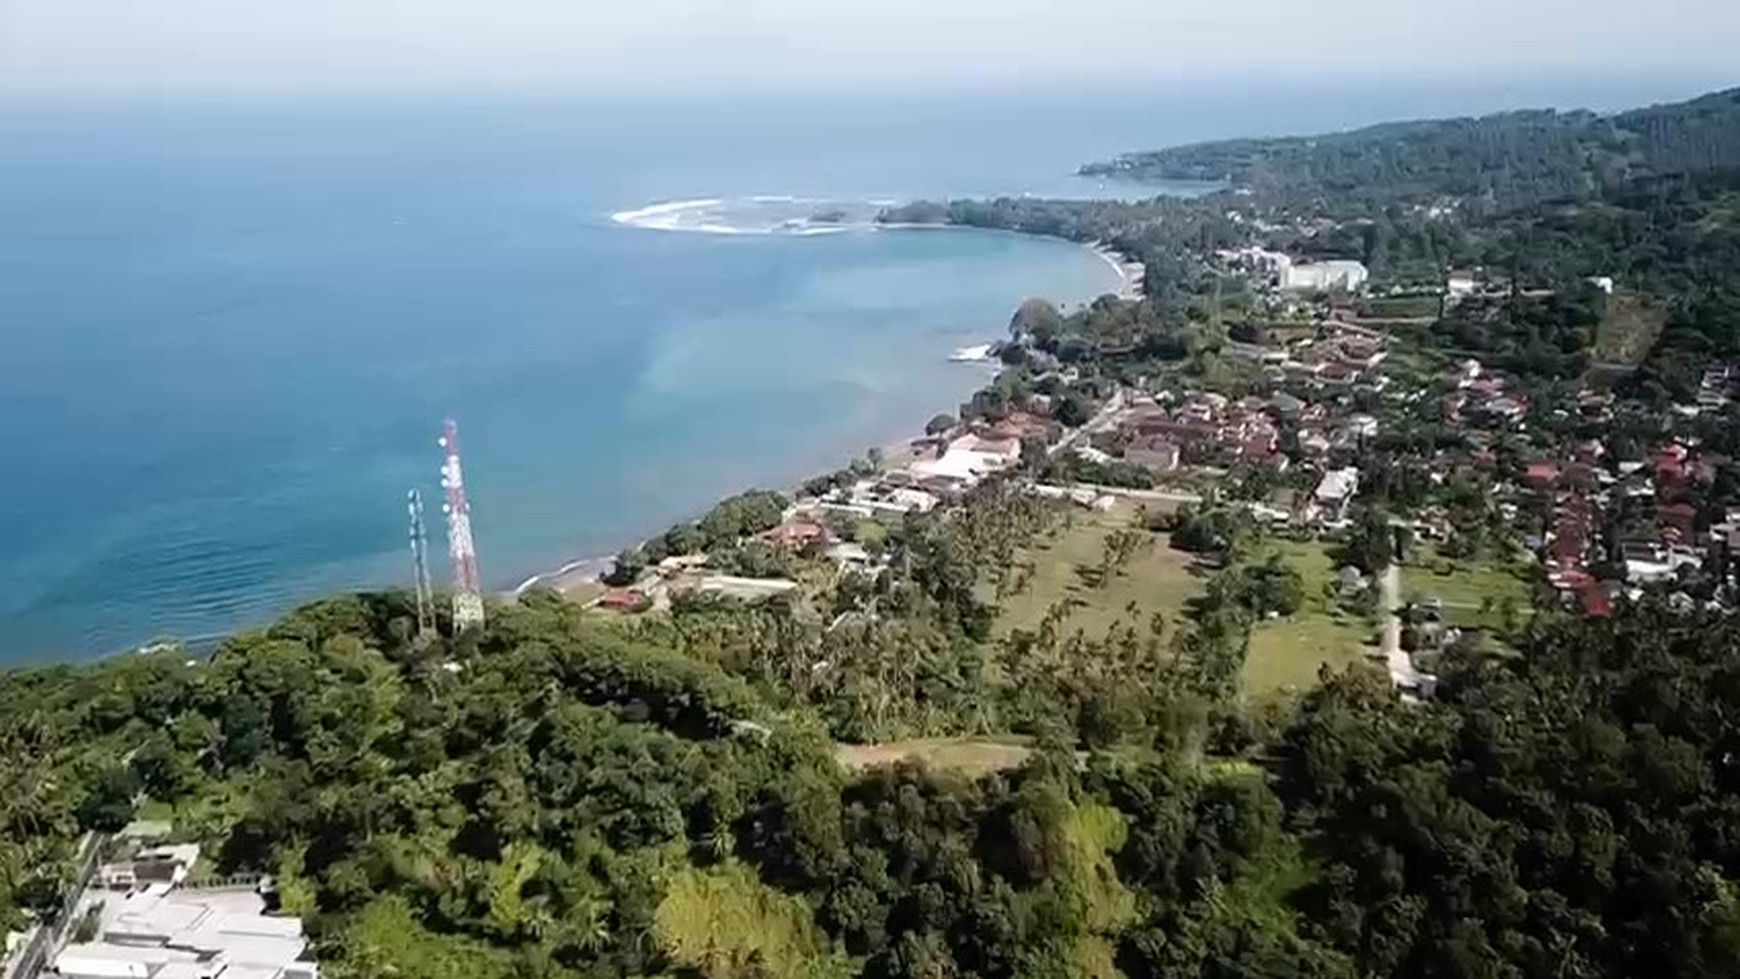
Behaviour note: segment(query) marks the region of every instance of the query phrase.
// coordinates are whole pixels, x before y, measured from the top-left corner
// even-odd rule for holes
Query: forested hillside
[[[1521,111],[1471,118],[1388,123],[1351,131],[1314,136],[1218,141],[1132,154],[1081,168],[1084,174],[1156,179],[1222,181],[1260,193],[1293,198],[1332,195],[1345,200],[1416,201],[1440,197],[1475,198],[1501,209],[1541,200],[1593,194],[1634,177],[1740,165],[1740,88],[1684,102],[1605,116],[1590,112]]]
[[[197,663],[173,652],[9,674],[0,680],[0,917],[49,904],[66,883],[64,858],[80,828],[114,829],[145,795],[218,856],[220,869],[275,872],[287,909],[306,916],[331,976],[891,976],[1716,977],[1740,972],[1740,634],[1733,620],[1638,609],[1610,622],[1556,621],[1523,640],[1521,656],[1448,669],[1438,704],[1409,707],[1372,674],[1335,675],[1293,708],[1156,712],[1094,751],[1054,737],[1021,769],[976,779],[904,766],[848,776],[806,708],[774,708],[778,688],[622,634],[551,595],[496,610],[490,627],[459,642],[407,643],[408,611],[399,596],[362,596],[314,605]]]

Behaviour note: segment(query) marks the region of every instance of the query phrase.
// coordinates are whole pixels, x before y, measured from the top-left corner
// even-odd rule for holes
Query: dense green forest
[[[1687,101],[1604,116],[1593,112],[1517,111],[1481,117],[1390,123],[1319,136],[1218,141],[1134,154],[1082,167],[1083,174],[1158,179],[1223,181],[1261,194],[1295,198],[1328,196],[1344,201],[1400,201],[1469,197],[1501,210],[1541,200],[1591,195],[1636,177],[1740,165],[1740,88]]]
[[[275,871],[288,909],[305,915],[332,976],[1082,976],[1732,976],[1740,962],[1740,630],[1732,620],[1637,609],[1608,622],[1543,620],[1514,658],[1448,664],[1438,702],[1410,707],[1375,673],[1332,675],[1300,702],[1254,711],[1166,695],[1102,739],[1092,717],[1059,725],[1022,768],[975,778],[903,764],[852,776],[834,761],[820,721],[767,681],[618,631],[549,594],[495,610],[488,629],[428,645],[405,641],[411,617],[401,596],[373,595],[322,602],[227,644],[205,663],[173,651],[8,674],[1,683],[0,915],[49,904],[66,881],[62,862],[79,828],[112,829],[129,816],[137,792],[173,806],[179,831],[212,847],[222,868]],[[1163,660],[1141,668],[1157,693],[1176,687]]]
[[[1527,375],[1565,379],[1615,356],[1600,345],[1597,326],[1608,318],[1610,301],[1589,288],[1592,277],[1612,279],[1663,322],[1646,348],[1623,359],[1644,368],[1630,383],[1657,398],[1686,400],[1694,394],[1701,364],[1740,353],[1740,88],[1674,104],[1605,116],[1584,112],[1521,112],[1471,119],[1397,123],[1314,137],[1218,142],[1138,154],[1083,169],[1173,179],[1225,179],[1234,187],[1203,197],[1120,202],[1014,199],[914,203],[883,214],[888,221],[937,221],[1105,242],[1146,264],[1146,300],[1135,310],[1089,318],[1102,327],[1120,316],[1137,327],[1118,331],[1120,344],[1172,346],[1192,325],[1242,314],[1237,277],[1220,274],[1206,257],[1221,249],[1258,244],[1304,258],[1354,259],[1366,264],[1379,284],[1402,289],[1441,290],[1447,270],[1479,268],[1488,280],[1512,283],[1514,294],[1446,311],[1429,334],[1435,345]]]

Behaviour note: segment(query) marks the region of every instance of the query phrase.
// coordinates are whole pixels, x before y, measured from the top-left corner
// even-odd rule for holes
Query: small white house
[[[1336,521],[1345,517],[1347,505],[1357,491],[1359,484],[1359,471],[1355,466],[1327,471],[1320,481],[1314,493],[1315,502]]]

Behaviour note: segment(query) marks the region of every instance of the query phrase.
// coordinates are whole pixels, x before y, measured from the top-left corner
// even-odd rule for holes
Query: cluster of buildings
[[[52,960],[52,974],[63,979],[319,979],[319,966],[305,958],[307,943],[299,918],[268,913],[269,879],[256,877],[198,883],[195,876],[201,850],[196,844],[164,845],[143,842],[168,827],[134,824],[140,831],[120,835],[127,855],[99,867],[92,888],[82,898],[74,918],[82,922],[73,941],[59,950]]]
[[[1479,428],[1500,429],[1515,427],[1526,418],[1530,404],[1527,396],[1514,389],[1510,380],[1504,376],[1488,371],[1480,361],[1470,358],[1460,365],[1444,398],[1444,416],[1450,423],[1467,423]]]
[[[1612,598],[1620,594],[1635,598],[1651,587],[1678,591],[1681,583],[1710,571],[1726,576],[1740,550],[1740,507],[1706,515],[1704,503],[1716,475],[1716,461],[1695,445],[1669,440],[1641,458],[1611,459],[1601,439],[1586,439],[1526,463],[1522,473],[1522,484],[1546,503],[1546,530],[1530,540],[1539,554],[1548,580],[1564,601],[1596,616],[1609,614]]]
[[[1225,466],[1243,463],[1285,469],[1289,459],[1279,451],[1279,432],[1265,399],[1250,397],[1234,400],[1212,392],[1188,392],[1176,398],[1169,393],[1136,399],[1119,419],[1119,429],[1128,440],[1123,453],[1125,460],[1162,473],[1184,464]]]
[[[1319,336],[1296,341],[1271,360],[1278,371],[1272,375],[1277,381],[1317,391],[1335,392],[1361,390],[1379,393],[1387,387],[1389,379],[1378,370],[1387,355],[1381,333],[1342,319],[1332,319],[1323,325]]]
[[[1718,412],[1727,406],[1740,392],[1740,365],[1724,363],[1707,367],[1702,373],[1695,403],[1700,412]]]
[[[864,522],[896,522],[909,513],[924,514],[959,498],[989,476],[1020,464],[1025,440],[1050,434],[1050,419],[1018,411],[994,423],[975,424],[914,442],[910,458],[877,473],[867,474],[812,498],[799,499],[787,510],[779,524],[755,536],[758,541],[779,551],[821,555],[844,567],[874,567],[879,559],[860,542],[842,538],[836,529]],[[718,573],[707,568],[708,555],[695,554],[667,557],[634,584],[610,588],[594,601],[597,606],[621,612],[638,612],[665,606],[674,596],[686,593],[715,594],[751,600],[796,592],[800,584],[781,578],[752,578]]]

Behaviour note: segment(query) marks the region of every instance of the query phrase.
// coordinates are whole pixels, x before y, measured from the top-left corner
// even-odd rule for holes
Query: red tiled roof
[[[807,522],[797,522],[778,525],[760,535],[762,540],[783,547],[800,547],[812,542],[824,540],[827,532],[821,525]]]
[[[639,608],[646,603],[646,594],[639,589],[624,587],[617,587],[607,590],[600,598],[598,603],[606,607],[631,610]]]
[[[1275,440],[1273,436],[1248,439],[1241,444],[1240,451],[1243,456],[1254,458],[1266,456],[1272,453],[1275,447]]]
[[[1525,477],[1530,482],[1544,485],[1552,482],[1559,476],[1559,469],[1555,463],[1547,461],[1530,462],[1525,468]]]

